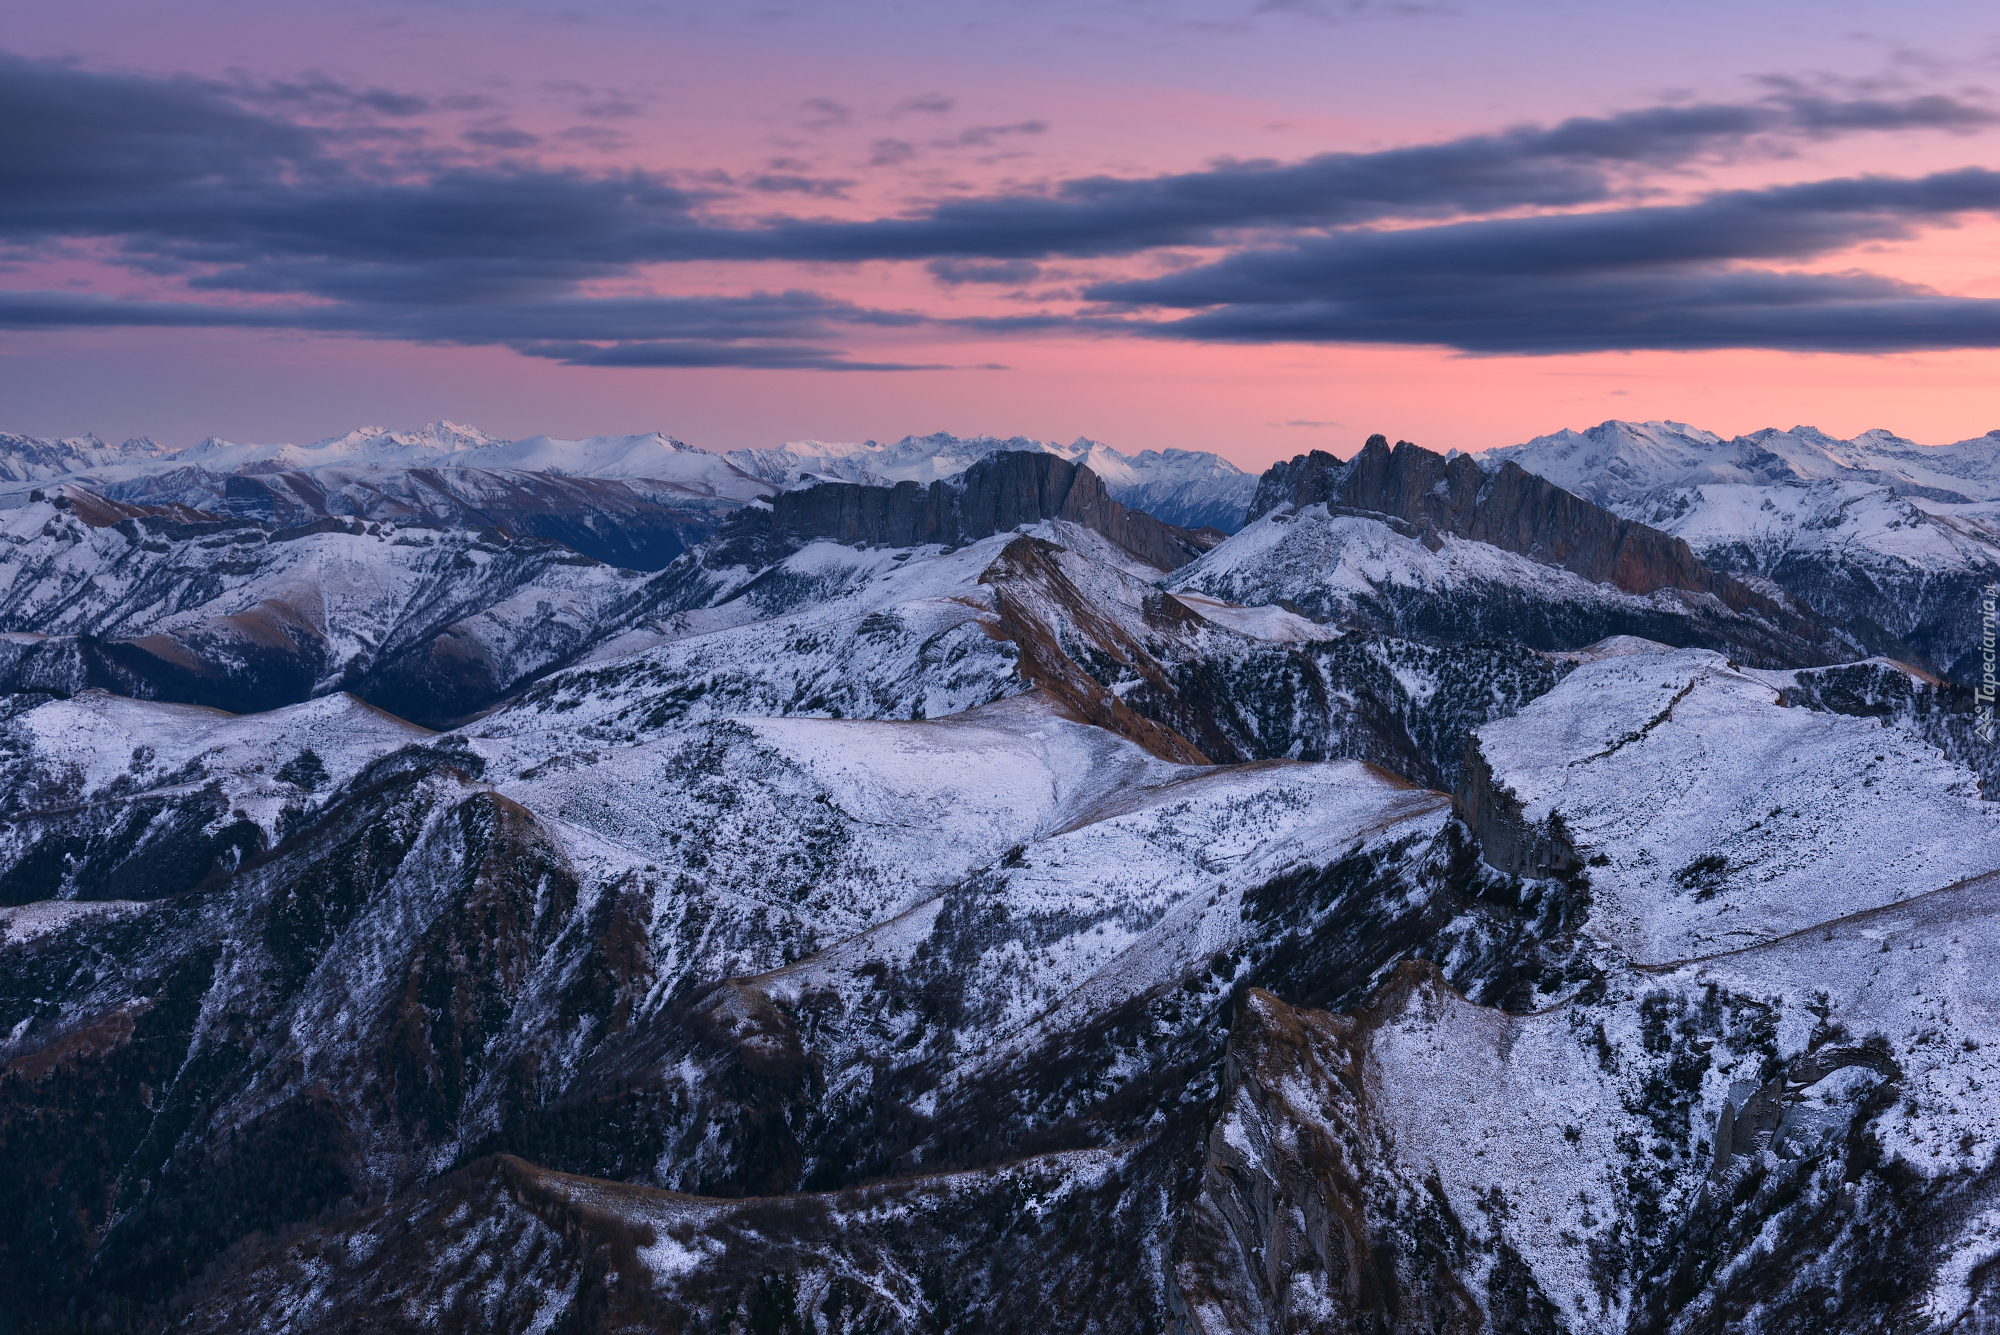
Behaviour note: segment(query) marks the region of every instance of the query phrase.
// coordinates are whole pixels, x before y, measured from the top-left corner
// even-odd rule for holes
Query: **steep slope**
[[[1511,1013],[1471,1004],[1434,966],[1414,962],[1355,1016],[1328,1015],[1255,994],[1237,1014],[1222,1110],[1209,1140],[1202,1192],[1181,1223],[1174,1270],[1195,1330],[1322,1328],[1661,1331],[1981,1329],[1992,1308],[1995,1106],[1982,1095],[2000,1004],[1978,963],[1996,945],[2000,807],[1980,800],[1972,776],[1895,725],[1786,706],[1778,694],[1808,674],[1741,674],[1709,654],[1625,643],[1594,659],[1517,716],[1479,730],[1480,776],[1458,798],[1489,862],[1586,908],[1583,953],[1536,988],[1550,1005]]]
[[[761,571],[728,566],[686,586],[706,603],[650,619],[594,650],[589,661],[540,681],[481,729],[560,726],[607,739],[647,735],[695,721],[746,713],[862,718],[932,718],[1039,686],[1085,718],[1176,759],[1361,758],[1422,783],[1448,787],[1457,780],[1470,730],[1549,689],[1569,663],[1505,642],[1436,645],[1321,626],[1277,608],[1246,609],[1195,595],[1164,595],[1148,579],[1159,576],[1091,530],[1053,521],[952,549],[859,550],[825,540],[808,544]]]
[[[155,704],[89,691],[68,700],[18,694],[1,697],[0,746],[0,904],[67,901],[36,910],[65,913],[73,902],[154,900],[178,894],[283,841],[304,822],[315,795],[345,783],[369,763],[428,734],[342,693],[264,715],[241,716],[193,706]],[[6,931],[17,936],[38,919],[32,914],[10,918]]]
[[[548,1161],[731,1195],[796,1191],[813,1174],[853,1181],[855,1135],[891,1156],[992,1155],[1075,1100],[1109,1109],[1055,1136],[1088,1146],[1147,1105],[1108,1098],[1107,1070],[1052,1067],[1033,1106],[994,1104],[977,1072],[1083,1038],[1109,1005],[1207,977],[1206,1014],[1221,999],[1209,955],[1242,934],[1235,904],[1271,873],[1366,847],[1396,850],[1437,831],[1444,800],[1346,767],[1280,766],[1192,775],[1053,708],[1028,703],[932,724],[778,720],[697,728],[648,744],[578,753],[557,733],[538,751],[520,739],[407,747],[369,765],[313,808],[311,824],[185,896],[62,916],[13,909],[0,955],[7,1068],[0,1086],[12,1220],[0,1266],[20,1311],[44,1317],[155,1302],[250,1229],[273,1230],[385,1197],[417,1202],[419,1185],[478,1152],[518,1146]],[[1029,971],[992,932],[996,867],[1026,921],[1043,920]],[[828,1015],[805,1066],[788,1054],[790,1016],[807,997],[851,995],[850,1020]],[[862,997],[896,998],[880,1022],[914,1035],[896,1070],[878,1070]],[[1087,860],[1105,871],[1094,903],[1073,899],[1068,876],[1005,871]],[[970,1007],[947,1024],[923,999],[953,977]],[[1190,1013],[1185,1040],[1213,1044],[1212,1026]],[[818,953],[823,983],[785,967]],[[1077,1183],[1073,1159],[1038,1171]],[[905,1126],[893,1139],[866,1132],[884,1118]],[[1085,1311],[1111,1300],[1089,1288],[1075,1297]],[[82,1117],[51,1125],[52,1098]],[[1121,1079],[1150,1082],[1160,1074],[1141,1062]],[[64,1165],[55,1186],[26,1165]],[[1064,997],[1068,1019],[1034,1018]],[[1011,1000],[982,979],[1010,980]]]
[[[1939,888],[2000,866],[2000,809],[1982,797],[1975,773],[1951,760],[1914,729],[1882,726],[1882,719],[1787,706],[1801,674],[1742,671],[1708,650],[1671,652],[1638,644],[1583,665],[1517,715],[1480,728],[1463,804],[1489,861],[1517,875],[1586,867],[1601,914],[1591,931],[1630,959],[1653,964],[1756,943],[1801,928],[1801,904],[1819,920],[1837,918]]]
[[[364,1320],[411,1330],[428,1310],[478,1319],[590,1319],[608,1330],[827,1322],[827,1329],[1306,1329],[1602,1331],[1973,1328],[1991,1302],[1994,1111],[1982,1098],[2000,1007],[1977,962],[1998,945],[1991,874],[1926,889],[1945,869],[1883,861],[1852,882],[1869,900],[1761,891],[1762,940],[1696,958],[1634,964],[1632,918],[1701,894],[1613,859],[1536,882],[1485,869],[1441,799],[1348,764],[1175,768],[1026,700],[943,723],[772,723],[703,742],[699,812],[673,819],[606,800],[616,790],[674,791],[601,754],[542,772],[496,751],[485,773],[521,803],[564,812],[622,858],[678,859],[677,885],[696,882],[687,833],[714,831],[695,852],[764,907],[700,920],[755,942],[790,896],[757,867],[773,797],[820,807],[866,842],[819,841],[843,857],[884,836],[879,866],[906,870],[870,902],[798,900],[790,916],[854,907],[871,926],[786,964],[693,993],[594,1058],[615,1093],[554,1101],[480,1144],[512,1151],[285,1242],[248,1248],[210,1278],[196,1308],[202,1330],[249,1320],[244,1293],[300,1331]],[[1502,788],[1581,768],[1561,809],[1576,828],[1629,776],[1595,769],[1685,728],[1709,771],[1641,840],[1730,848],[1736,786],[1758,782],[1771,715],[1836,747],[1863,735],[1920,780],[1908,797],[1845,794],[1846,803],[1956,801],[1972,852],[2000,847],[1966,774],[1883,723],[1784,705],[1711,654],[1609,645],[1528,710],[1479,734]],[[1038,741],[1052,759],[1094,732],[1098,756],[1049,788],[1011,773]],[[994,755],[993,785],[961,811],[946,750]],[[1636,684],[1665,670],[1707,673],[1666,720]],[[939,797],[957,818],[936,828],[895,815]],[[656,909],[648,938],[690,918]],[[587,881],[611,854],[571,859]],[[1540,718],[1530,755],[1508,745]],[[1603,756],[1606,733],[1643,734]],[[1522,994],[1504,1010],[1465,999]],[[950,868],[992,858],[954,884]]]

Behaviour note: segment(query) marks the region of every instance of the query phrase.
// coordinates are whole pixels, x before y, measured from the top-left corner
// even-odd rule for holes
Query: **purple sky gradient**
[[[287,440],[448,417],[506,435],[665,430],[714,449],[948,429],[1215,449],[1249,467],[1314,446],[1348,450],[1370,431],[1474,449],[1610,417],[1674,417],[1729,432],[1806,421],[1846,434],[1876,425],[1939,441],[2000,426],[1999,119],[2000,19],[1988,4],[1130,3],[533,6],[489,3],[81,3],[10,15],[0,152],[0,430]]]

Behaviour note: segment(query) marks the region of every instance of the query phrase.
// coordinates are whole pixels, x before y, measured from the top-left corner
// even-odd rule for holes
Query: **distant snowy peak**
[[[380,489],[414,470],[449,470],[463,479],[477,474],[520,473],[629,483],[634,493],[671,503],[687,499],[738,504],[773,493],[774,487],[723,458],[659,432],[565,440],[544,435],[510,441],[458,423],[439,421],[410,432],[368,426],[303,446],[286,443],[239,443],[211,437],[194,446],[174,452],[142,438],[113,449],[94,437],[57,441],[0,435],[0,487],[23,499],[29,485],[63,477],[119,499],[160,503],[175,501],[208,509],[225,494],[227,479],[299,473],[315,479],[306,489],[314,494]],[[461,481],[446,490],[480,489],[483,484]]]
[[[1628,422],[1613,419],[1581,432],[1567,429],[1477,456],[1488,470],[1510,460],[1568,490],[1605,504],[1628,502],[1663,488],[1714,484],[1765,485],[1836,480],[1871,482],[1934,493],[1933,500],[2000,501],[2000,431],[1947,445],[1924,446],[1879,428],[1845,440],[1803,424],[1785,432],[1771,427],[1731,439],[1682,423],[1668,421]]]
[[[733,450],[725,456],[739,467],[782,486],[809,474],[846,481],[866,481],[864,474],[893,483],[903,481],[929,482],[957,475],[982,458],[996,452],[1034,452],[1050,454],[1076,462],[1094,442],[1081,440],[1069,447],[1019,436],[1004,439],[989,435],[962,437],[941,430],[922,437],[908,435],[888,446],[871,439],[857,443],[800,439],[773,449]]]
[[[1508,460],[1616,513],[1683,539],[1704,562],[1748,580],[1768,581],[1834,624],[1881,626],[1949,676],[1970,681],[1977,673],[1979,592],[2000,572],[2000,431],[1947,445],[1923,446],[1883,429],[1842,440],[1810,426],[1762,430],[1728,440],[1680,423],[1607,421],[1584,432],[1564,431],[1474,457],[1492,472]]]
[[[0,482],[42,481],[101,466],[140,462],[159,458],[169,453],[164,447],[148,438],[136,438],[114,447],[93,435],[50,440],[0,432]]]
[[[190,496],[228,476],[425,469],[512,470],[564,477],[664,483],[668,491],[741,503],[814,478],[879,485],[908,481],[927,483],[960,475],[981,459],[999,452],[1038,452],[1090,467],[1118,502],[1184,528],[1239,529],[1257,479],[1212,452],[1171,449],[1125,453],[1084,436],[1066,444],[1017,436],[908,435],[893,443],[797,440],[775,448],[704,451],[661,432],[565,439],[542,435],[510,441],[465,424],[441,420],[407,432],[370,425],[308,444],[232,442],[215,436],[176,452],[145,439],[114,448],[92,436],[60,441],[0,435],[0,487],[74,475],[85,484],[118,489],[158,475],[193,469]]]
[[[716,457],[659,432],[565,440],[542,435],[513,441],[492,436],[477,428],[442,420],[407,433],[368,426],[305,446],[286,444],[237,444],[213,438],[171,457],[174,462],[192,464],[220,472],[272,472],[290,469],[349,468],[456,468],[514,469],[566,476],[614,479],[651,478],[671,481],[735,472]]]
[[[725,457],[740,469],[783,487],[810,477],[879,484],[907,481],[927,482],[955,476],[995,452],[1042,452],[1092,469],[1119,503],[1185,528],[1215,527],[1232,533],[1240,528],[1258,479],[1212,452],[1174,449],[1127,454],[1084,436],[1066,445],[1024,437],[961,436],[941,431],[922,436],[908,435],[893,443],[801,440],[773,449],[732,451]]]

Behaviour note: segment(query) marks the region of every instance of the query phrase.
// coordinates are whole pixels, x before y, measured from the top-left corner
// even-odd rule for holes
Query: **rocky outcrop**
[[[1468,738],[1462,777],[1454,793],[1454,811],[1476,837],[1484,862],[1505,874],[1535,879],[1574,875],[1584,864],[1558,813],[1545,822],[1529,821],[1519,799],[1495,778],[1475,736]]]
[[[845,543],[911,547],[929,544],[956,546],[1024,525],[1060,518],[1097,531],[1138,557],[1166,571],[1187,564],[1222,539],[1218,533],[1180,529],[1113,501],[1100,478],[1088,468],[1045,454],[1011,450],[986,457],[958,477],[928,484],[904,481],[891,487],[830,481],[781,493],[774,499],[773,533],[797,539],[823,538]]]
[[[1250,511],[1252,520],[1286,503],[1299,507],[1324,503],[1332,510],[1385,518],[1435,547],[1439,532],[1472,539],[1640,596],[1664,589],[1712,595],[1733,611],[1751,613],[1801,640],[1826,640],[1827,632],[1808,617],[1701,562],[1685,542],[1598,506],[1508,462],[1489,475],[1468,455],[1448,458],[1401,440],[1392,450],[1383,436],[1375,434],[1349,462],[1319,450],[1273,466],[1262,478]]]
[[[1094,605],[1063,569],[1060,547],[1025,535],[1010,542],[980,581],[995,590],[1000,610],[999,628],[1020,650],[1017,670],[1023,680],[1048,692],[1079,717],[1127,737],[1159,757],[1176,763],[1202,765],[1212,762],[1192,742],[1171,727],[1136,712],[1065,651],[1065,638],[1103,662],[1142,676],[1157,690],[1171,691],[1162,669],[1126,626]],[[1193,618],[1178,602],[1164,597],[1152,603],[1153,619]]]
[[[1391,1143],[1369,1117],[1363,1073],[1367,1042],[1357,1019],[1289,1005],[1270,993],[1252,988],[1243,997],[1226,1055],[1222,1111],[1210,1137],[1201,1191],[1182,1223],[1172,1269],[1184,1335],[1229,1335],[1244,1331],[1322,1335],[1359,1330],[1429,1331],[1469,1335],[1485,1326],[1480,1304],[1461,1278],[1476,1245],[1440,1190],[1397,1179]]]

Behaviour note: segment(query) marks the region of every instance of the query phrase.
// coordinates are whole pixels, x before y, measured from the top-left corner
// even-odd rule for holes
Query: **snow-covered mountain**
[[[1897,636],[1710,561],[1687,540],[1521,468],[1372,441],[1350,460],[1301,455],[1258,478],[1238,534],[1197,534],[1124,504],[1087,454],[983,448],[947,473],[958,438],[764,460],[691,459],[663,438],[532,446],[446,430],[363,434],[262,461],[224,447],[125,482],[221,479],[204,508],[41,478],[0,513],[0,1307],[22,1326],[265,1330],[1274,1331],[1974,1331],[2000,1303],[2000,993],[2000,756],[1973,692],[1925,673]],[[550,516],[630,550],[668,494],[706,525],[650,573],[476,515]],[[1618,457],[1691,476],[1723,443],[1662,435]],[[1725,480],[1684,487],[1887,487],[1871,479]],[[534,462],[587,456],[620,476],[557,474]]]
[[[558,440],[544,435],[516,440],[497,439],[476,428],[441,420],[411,432],[365,427],[307,445],[232,443],[214,437],[170,455],[159,450],[143,459],[132,458],[133,442],[116,458],[94,463],[94,467],[160,471],[169,462],[218,474],[267,474],[328,469],[454,469],[511,470],[616,480],[639,479],[667,484],[699,494],[744,501],[769,490],[746,484],[742,474],[710,452],[699,450],[662,433]],[[103,480],[116,481],[117,474],[103,473]]]
[[[1257,480],[1214,453],[1174,449],[1126,454],[1083,436],[1067,445],[1024,438],[964,437],[938,432],[923,437],[907,436],[892,444],[796,441],[775,449],[730,451],[726,457],[741,468],[781,486],[810,475],[855,482],[935,481],[961,473],[978,459],[997,451],[1045,453],[1092,468],[1118,502],[1184,528],[1212,527],[1228,533],[1240,528]]]
[[[35,482],[96,469],[123,466],[142,468],[170,452],[148,438],[133,439],[113,448],[93,435],[75,438],[45,439],[0,432],[0,482]]]
[[[181,451],[167,452],[147,441],[129,442],[118,450],[0,436],[0,510],[69,489],[126,503],[184,507],[290,527],[332,517],[467,529],[494,528],[556,540],[594,558],[629,568],[656,569],[713,533],[716,524],[738,505],[772,492],[772,486],[717,457],[658,433],[577,440],[497,440],[473,428],[441,421],[411,433],[365,428],[307,446],[230,443],[213,438]]]
[[[1673,421],[1628,422],[1612,419],[1582,432],[1568,429],[1478,456],[1495,465],[1507,459],[1580,495],[1612,506],[1667,487],[1712,483],[1749,484],[1851,480],[1898,486],[1909,494],[1940,493],[1929,498],[1950,502],[2000,501],[2000,431],[1946,445],[1922,446],[1880,428],[1843,441],[1806,425],[1786,431],[1768,428],[1727,440],[1711,432]]]
[[[1565,431],[1476,456],[1489,469],[1511,462],[1624,515],[1683,538],[1704,560],[1733,573],[1767,581],[1831,619],[1874,622],[1902,639],[1941,669],[1970,680],[1980,659],[1980,589],[2000,578],[2000,433],[1930,448],[1879,430],[1841,441],[1810,427],[1755,432],[1729,441],[1681,423],[1608,421],[1585,432]]]

